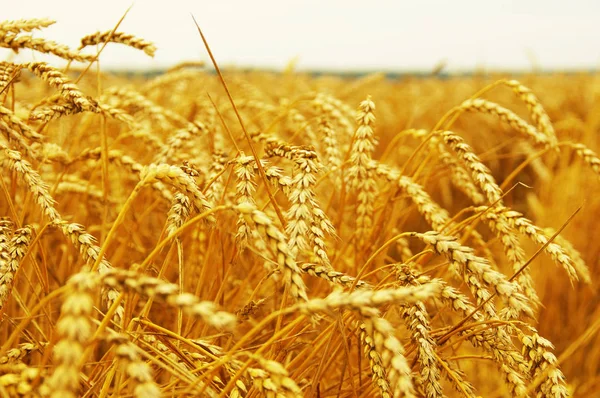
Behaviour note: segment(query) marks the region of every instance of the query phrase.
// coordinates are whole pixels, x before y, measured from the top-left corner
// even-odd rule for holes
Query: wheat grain
[[[169,138],[165,146],[161,149],[160,153],[156,156],[155,161],[159,163],[168,161],[179,148],[185,143],[190,144],[195,137],[208,134],[205,125],[199,122],[187,123],[186,127],[178,130]]]
[[[177,285],[165,282],[160,279],[138,274],[134,271],[127,271],[114,269],[101,275],[100,282],[115,290],[125,289],[134,291],[141,295],[165,302],[170,305],[180,308],[191,315],[200,317],[208,324],[218,328],[232,329],[237,321],[236,316],[225,311],[217,310],[215,303],[208,301],[202,301],[197,297],[188,293],[180,293]]]
[[[596,153],[584,145],[584,144],[579,143],[575,144],[570,144],[570,146],[575,152],[578,156],[582,158],[585,163],[589,165],[596,174],[600,175],[600,159]]]
[[[0,218],[0,267],[1,273],[8,269],[8,265],[11,258],[9,253],[11,234],[12,236],[13,223],[7,218]]]
[[[166,226],[166,231],[167,235],[171,235],[175,233],[175,231],[183,225],[190,214],[191,204],[191,200],[184,194],[179,192],[174,195],[172,204],[170,209],[169,209]]]
[[[165,129],[169,129],[172,123],[182,126],[188,127],[190,122],[177,113],[158,105],[143,95],[128,87],[115,87],[105,90],[99,101],[115,106],[125,108],[131,108],[133,113],[139,112],[146,113],[157,121],[157,123]]]
[[[347,137],[351,137],[355,130],[350,122],[354,114],[351,109],[347,108],[345,104],[338,100],[330,94],[318,93],[313,101],[313,105],[317,112],[318,113],[324,113],[345,132]]]
[[[521,338],[523,345],[523,353],[529,362],[529,370],[532,377],[539,377],[543,372],[547,372],[545,379],[541,385],[536,389],[538,397],[542,396],[547,397],[567,397],[571,395],[567,389],[564,376],[557,366],[558,362],[555,356],[550,352],[554,347],[550,342],[534,332],[531,336],[524,336]]]
[[[98,32],[86,36],[81,39],[81,43],[80,50],[88,46],[96,45],[110,42],[123,44],[136,49],[142,50],[148,55],[152,57],[155,55],[156,48],[153,43],[137,37],[133,35],[122,32],[108,31],[103,32]]]
[[[209,173],[207,178],[211,183],[206,192],[206,198],[212,205],[216,205],[219,200],[220,200],[225,188],[223,183],[222,172],[225,170],[228,160],[227,154],[221,150],[216,150],[212,155],[212,161],[210,164]]]
[[[544,146],[546,146],[550,144],[547,136],[539,132],[536,128],[529,124],[513,112],[495,103],[479,98],[475,99],[470,99],[463,102],[458,109],[467,111],[491,114],[496,116],[516,130],[529,138],[534,140],[535,143]]]
[[[79,251],[84,260],[89,267],[92,267],[95,263],[99,263],[98,272],[103,274],[108,272],[114,268],[105,257],[99,258],[100,253],[100,249],[96,244],[96,239],[85,230],[83,226],[75,223],[71,223],[61,220],[55,220],[54,223]],[[111,307],[118,297],[120,293],[113,289],[104,289],[103,294],[108,307]],[[115,322],[120,323],[123,318],[124,308],[120,303],[115,312]]]
[[[112,149],[108,151],[107,156],[109,162],[115,162],[120,165],[129,170],[131,174],[134,174],[138,180],[144,170],[144,166],[137,162],[132,158],[117,150]],[[94,149],[87,149],[81,152],[81,153],[78,157],[73,159],[71,163],[82,161],[87,159],[100,160],[102,155],[102,148],[96,148]],[[164,199],[170,204],[173,199],[173,194],[165,187],[163,183],[158,181],[151,184],[154,189],[159,192]]]
[[[142,184],[151,184],[159,181],[174,186],[182,192],[189,196],[192,203],[201,213],[211,208],[210,204],[206,199],[203,193],[200,191],[193,178],[188,175],[178,167],[165,164],[152,164],[145,167],[140,174],[140,179]],[[214,217],[209,216],[208,220],[214,220]]]
[[[271,249],[276,256],[278,266],[283,273],[285,280],[289,287],[291,295],[296,299],[306,301],[308,298],[306,291],[306,287],[300,275],[301,273],[300,269],[296,263],[294,255],[289,248],[284,234],[276,227],[271,219],[264,213],[258,210],[248,202],[244,202],[235,208],[246,218],[246,222],[254,224],[259,229],[260,233],[267,241]]]
[[[572,264],[575,269],[584,282],[588,284],[592,283],[592,278],[590,274],[589,268],[582,256],[580,252],[574,247],[572,243],[560,235],[557,235],[554,240],[555,243],[560,246],[567,256],[571,257]],[[546,236],[551,236],[555,235],[556,231],[552,228],[547,227],[542,230]]]
[[[526,105],[530,112],[531,117],[536,125],[536,127],[539,131],[545,133],[548,137],[550,142],[554,147],[557,143],[557,140],[555,132],[549,117],[539,100],[531,90],[516,80],[508,80],[503,82],[512,89],[515,93]]]
[[[31,49],[43,53],[52,54],[68,60],[83,62],[93,60],[95,56],[89,55],[84,55],[72,50],[66,46],[56,43],[56,42],[39,38],[35,38],[30,35],[22,35],[10,32],[0,31],[0,47],[12,49],[15,53],[22,49]]]
[[[510,317],[517,319],[521,313],[533,318],[533,312],[526,297],[522,295],[519,291],[518,285],[508,281],[503,274],[493,270],[486,261],[482,258],[475,256],[472,249],[460,245],[455,238],[446,237],[436,232],[428,232],[424,234],[413,234],[424,242],[433,246],[437,252],[446,256],[453,266],[460,270],[459,274],[464,275],[465,282],[469,285],[479,304],[487,301],[490,297],[489,292],[480,284],[482,283],[494,289],[495,293],[503,298],[510,312]],[[490,302],[484,304],[484,310],[492,317],[495,315]]]
[[[478,187],[473,182],[472,178],[463,165],[462,165],[446,150],[442,144],[438,144],[437,149],[440,154],[440,159],[446,167],[450,168],[451,178],[454,185],[459,189],[476,204],[482,205],[485,201],[485,198]]]
[[[430,335],[431,328],[429,322],[429,317],[425,306],[422,300],[409,305],[406,304],[402,305],[402,315],[405,320],[405,324],[410,329],[412,342],[418,347],[417,354],[417,358],[420,368],[420,377],[419,382],[423,387],[425,391],[425,396],[429,398],[443,396],[442,387],[440,383],[440,372],[435,353],[436,347],[436,343]],[[408,272],[398,269],[397,276],[402,285],[407,286],[418,286],[421,284]]]
[[[32,62],[27,64],[24,66],[37,76],[52,86],[55,87],[61,91],[61,96],[65,98],[81,110],[93,110],[97,107],[91,100],[84,96],[77,86],[70,82],[70,80],[62,73],[55,68],[44,62]]]
[[[29,120],[34,121],[48,122],[54,119],[58,119],[63,116],[67,116],[79,113],[83,111],[82,109],[77,107],[74,103],[65,102],[61,104],[55,104],[49,105],[33,110],[29,116]]]
[[[124,363],[128,377],[133,383],[133,396],[137,398],[149,397],[148,398],[160,397],[161,393],[160,389],[153,379],[150,366],[141,359],[136,347],[128,340],[127,336],[121,335],[111,335],[108,342],[116,345],[115,352],[115,356]]]
[[[372,374],[373,383],[378,387],[382,398],[388,398],[392,396],[392,393],[390,389],[390,381],[387,379],[386,370],[381,357],[376,347],[372,338],[367,331],[364,323],[359,324],[360,334],[359,338],[363,347],[363,353],[368,359]]]
[[[312,299],[304,303],[297,304],[298,310],[310,313],[330,311],[334,309],[343,308],[351,309],[365,316],[370,316],[376,314],[375,307],[393,303],[400,304],[406,304],[413,303],[424,300],[440,291],[440,287],[436,280],[425,285],[414,287],[401,287],[393,289],[383,289],[379,290],[361,289],[351,292],[334,291],[324,298],[320,299]]]
[[[525,253],[521,246],[515,231],[509,224],[501,212],[496,211],[496,207],[482,213],[482,217],[487,223],[491,230],[499,237],[504,249],[506,256],[509,260],[515,273],[519,272],[516,280],[523,290],[523,292],[530,300],[533,304],[539,304],[539,299],[534,288],[534,284],[528,268],[521,270],[526,262]]]
[[[404,354],[404,349],[401,343],[394,335],[395,330],[391,324],[383,318],[373,316],[365,318],[364,323],[366,331],[371,337],[374,345],[381,357],[381,363],[386,370],[386,374],[389,380],[391,393],[393,398],[404,397],[414,397],[414,390],[410,368]]]
[[[0,253],[0,312],[3,309],[11,293],[14,283],[14,279],[20,267],[20,264],[28,249],[31,237],[32,231],[31,227],[27,226],[23,228],[16,229],[9,244],[6,259],[1,257],[5,257]]]
[[[3,90],[10,82],[18,79],[20,75],[20,70],[22,69],[22,65],[12,63],[2,61],[4,62],[0,62],[0,90]]]
[[[0,364],[12,364],[20,362],[27,356],[32,352],[40,350],[41,345],[30,343],[23,343],[18,345],[18,347],[8,350],[4,356],[0,357]]]
[[[497,213],[502,215],[506,221],[511,227],[516,229],[522,234],[528,237],[533,241],[540,245],[546,245],[550,238],[544,233],[542,229],[536,226],[519,212],[511,210],[505,207],[498,207],[496,210]],[[554,261],[565,269],[569,277],[573,281],[578,280],[578,274],[573,266],[573,262],[561,246],[551,241],[544,249],[547,254],[551,256]],[[583,275],[590,275],[587,271]],[[479,209],[476,211],[481,211],[484,209]]]
[[[524,379],[528,373],[524,363],[523,357],[515,350],[513,345],[507,340],[507,336],[498,332],[498,330],[486,330],[479,333],[468,333],[467,336],[470,343],[475,347],[482,347],[491,354],[493,359],[497,362],[502,373],[504,374],[506,382],[509,386],[513,395],[518,397],[525,396],[527,390]],[[479,322],[484,319],[483,315],[474,308],[470,303],[467,297],[452,287],[440,281],[442,288],[440,296],[443,301],[448,302],[455,311],[460,311],[464,317],[468,316]]]
[[[38,172],[33,169],[30,163],[22,159],[21,153],[9,149],[0,144],[0,147],[3,151],[6,157],[4,161],[8,166],[8,169],[15,171],[20,178],[22,178],[27,187],[34,197],[35,200],[49,220],[52,221],[59,220],[60,216],[54,205],[55,203],[54,199],[49,194],[47,185],[42,180]]]
[[[278,397],[280,396],[292,398],[297,398],[302,397],[301,390],[293,379],[290,378],[288,372],[279,362],[271,360],[267,360],[258,356],[253,356],[263,369],[251,368],[247,370],[251,378],[254,379],[254,386],[267,397]]]
[[[374,104],[369,97],[360,104],[356,117],[358,127],[354,136],[352,148],[350,154],[350,161],[352,165],[349,170],[348,174],[351,186],[357,191],[357,203],[356,234],[359,246],[363,246],[365,237],[372,227],[373,221],[374,203],[377,189],[374,172],[375,166],[372,160],[372,154],[375,148],[375,139],[372,126],[375,120],[373,112],[375,108]]]
[[[0,368],[0,389],[8,396],[39,396],[38,392],[35,388],[35,381],[44,377],[44,372],[38,368],[28,366],[22,363],[14,364],[5,365]]]
[[[0,105],[0,127],[4,130],[9,133],[14,132],[30,140],[35,141],[41,141],[44,137],[40,134],[35,131],[29,126],[24,123],[18,118],[17,118],[12,111]]]
[[[0,31],[18,33],[23,31],[28,32],[37,29],[41,29],[53,25],[56,21],[50,19],[44,18],[37,19],[32,19],[9,20],[0,22]]]
[[[328,281],[333,284],[351,288],[355,286],[358,288],[365,288],[370,287],[368,283],[362,280],[356,280],[356,278],[335,270],[330,267],[309,263],[304,263],[300,265],[301,270],[311,275]]]
[[[245,203],[251,206],[256,206],[256,203],[253,197],[256,190],[256,183],[253,181],[255,176],[253,162],[254,164],[254,157],[248,155],[247,157],[242,151],[236,161],[234,171],[237,177],[238,182],[236,186],[236,203],[239,205]],[[252,237],[252,231],[247,222],[243,214],[239,214],[237,222],[237,228],[236,241],[240,248],[246,247],[250,238]]]
[[[481,189],[486,195],[490,203],[494,203],[500,200],[502,195],[502,191],[496,182],[490,171],[481,161],[470,146],[458,135],[450,131],[443,131],[441,135],[445,143],[453,149],[471,172],[473,180],[478,184]]]
[[[93,309],[93,300],[89,292],[94,286],[88,275],[84,273],[71,277],[68,283],[71,290],[66,296],[61,308],[61,316],[56,326],[60,339],[55,345],[53,350],[56,366],[53,373],[47,381],[47,385],[51,392],[51,398],[62,398],[76,397],[79,390],[79,365],[84,353],[84,349],[90,341],[92,336],[92,324],[89,319]]]
[[[320,136],[324,137],[323,141],[325,148],[324,153],[325,151],[325,165],[332,169],[338,169],[341,165],[341,156],[335,132],[332,127],[327,118],[322,117],[319,122],[318,128]]]
[[[410,177],[404,176],[399,176],[398,172],[383,165],[379,164],[376,169],[376,173],[391,182],[396,182],[400,188],[406,193],[417,206],[420,212],[427,221],[435,230],[442,230],[450,220],[448,212],[433,201],[428,193],[418,184],[413,181]]]
[[[454,385],[455,389],[458,393],[465,394],[469,397],[475,397],[475,389],[472,384],[465,380],[465,373],[458,368],[453,366],[447,361],[441,358],[440,357],[440,362],[446,365],[442,367],[444,373],[449,381]]]

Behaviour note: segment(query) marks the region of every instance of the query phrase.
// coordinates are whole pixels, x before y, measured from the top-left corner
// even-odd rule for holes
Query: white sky
[[[294,57],[299,56],[298,67],[302,69],[381,70],[429,70],[442,59],[446,59],[450,70],[471,70],[475,68],[532,69],[532,56],[540,67],[550,69],[594,68],[600,66],[600,0],[524,0],[518,1],[496,0],[415,0],[320,1],[250,0],[244,1],[194,0],[137,0],[119,29],[154,42],[158,48],[155,58],[151,59],[140,52],[114,44],[107,47],[100,58],[102,66],[152,68],[165,67],[184,60],[209,60],[190,15],[194,14],[205,34],[218,61],[221,65],[260,66],[282,68]],[[37,34],[77,48],[81,36],[112,29],[131,2],[121,0],[69,1],[65,0],[0,0],[9,5],[2,7],[1,19],[48,17],[57,20],[57,24]],[[7,51],[0,51],[0,58],[6,58]]]

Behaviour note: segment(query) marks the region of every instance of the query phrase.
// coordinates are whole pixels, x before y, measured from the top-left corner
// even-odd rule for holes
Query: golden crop
[[[600,84],[595,75],[474,76],[390,79],[378,74],[357,78],[229,70],[219,75],[185,62],[156,77],[112,75],[93,65],[105,42],[121,43],[154,55],[153,44],[123,32],[107,31],[84,37],[79,51],[29,34],[54,22],[47,20],[0,21],[0,47],[49,53],[74,62],[61,69],[44,62],[0,62],[0,396],[103,397],[205,397],[506,397],[592,397],[599,393],[598,231],[600,158],[595,154],[600,130]]]

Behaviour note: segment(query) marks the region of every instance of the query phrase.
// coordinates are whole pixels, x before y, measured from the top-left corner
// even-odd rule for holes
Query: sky
[[[101,55],[101,67],[151,69],[164,68],[182,61],[197,60],[208,61],[208,57],[191,17],[192,13],[203,30],[218,62],[222,65],[282,69],[293,59],[297,59],[297,68],[307,70],[317,69],[349,71],[430,71],[443,60],[449,71],[464,71],[480,69],[530,70],[534,67],[553,70],[598,68],[600,62],[600,0],[523,0],[519,1],[453,0],[390,1],[378,0],[358,1],[270,0],[227,1],[211,0],[137,0],[118,29],[154,42],[159,49],[153,59],[140,52],[117,44],[109,45]],[[38,18],[45,17],[55,19],[57,23],[41,32],[34,32],[35,36],[51,39],[76,48],[81,37],[99,31],[111,30],[132,3],[126,0],[25,0],[18,2],[10,0],[10,6],[2,7],[2,19]],[[6,59],[10,50],[1,50],[0,59]],[[30,59],[33,54],[25,52],[22,59]]]

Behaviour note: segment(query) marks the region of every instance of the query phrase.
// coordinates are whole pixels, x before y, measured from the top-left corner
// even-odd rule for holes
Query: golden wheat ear
[[[86,36],[81,39],[81,43],[80,50],[86,47],[110,42],[115,43],[119,43],[142,51],[153,58],[156,48],[153,43],[137,37],[133,35],[122,32],[108,31],[104,32],[98,32]]]

